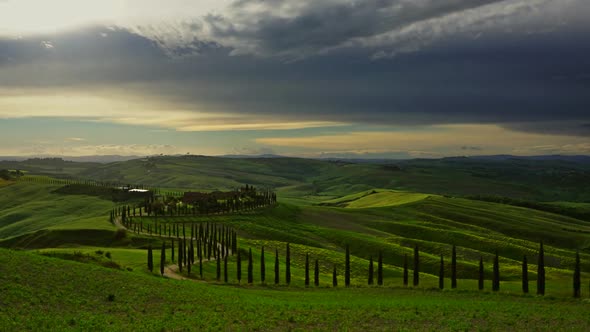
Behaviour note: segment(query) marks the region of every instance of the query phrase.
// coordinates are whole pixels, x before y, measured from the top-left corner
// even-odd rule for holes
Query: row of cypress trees
[[[539,248],[537,267],[537,295],[545,295],[545,270],[544,249],[542,241]],[[577,298],[581,297],[581,279],[580,256],[577,251],[575,262],[573,281],[573,296]],[[499,256],[497,250],[493,260],[492,291],[496,292],[500,290],[500,277]],[[451,289],[457,288],[457,261],[456,246],[453,244],[451,258]],[[419,286],[420,257],[417,244],[414,249],[413,276],[413,287]],[[350,247],[346,245],[345,253],[344,280],[345,286],[350,286],[351,273],[350,256]],[[522,262],[522,293],[529,293],[528,265],[527,256],[525,255]],[[290,243],[286,244],[285,281],[288,286],[291,282],[291,264]],[[221,259],[224,259],[224,281],[228,282],[227,269],[227,256],[215,255],[217,263],[217,280],[220,281],[221,267]],[[247,284],[254,283],[252,250],[248,250],[247,276]],[[265,248],[262,246],[260,265],[260,281],[264,284],[266,280]],[[377,265],[377,285],[383,285],[383,257],[380,250]],[[280,284],[280,269],[278,248],[275,252],[274,277],[274,284]],[[444,290],[445,270],[444,257],[441,253],[440,259],[439,280],[439,288]],[[484,290],[484,268],[483,257],[479,259],[479,267],[478,290]],[[374,285],[375,274],[373,256],[369,258],[368,285]],[[305,255],[305,286],[310,286],[310,260],[309,253]],[[403,286],[408,286],[409,279],[408,262],[408,256],[405,254],[403,268]],[[237,250],[237,279],[240,283],[242,279],[242,261],[241,252]],[[314,269],[314,285],[319,287],[319,260],[316,258]],[[148,268],[151,272],[153,268],[152,246],[148,247]],[[336,265],[334,265],[332,275],[332,283],[335,288],[338,284],[338,275]],[[162,274],[164,273],[165,253],[165,246],[163,242],[160,268]],[[179,268],[182,262],[183,253],[179,245]],[[199,252],[201,277],[202,275],[202,257]],[[192,249],[192,241],[188,251],[190,257]],[[190,264],[187,265],[190,275]]]

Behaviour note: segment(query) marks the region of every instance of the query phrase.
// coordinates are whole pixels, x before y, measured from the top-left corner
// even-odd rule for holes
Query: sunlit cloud
[[[408,151],[415,155],[487,155],[507,153],[512,153],[522,155],[555,154],[590,154],[590,145],[584,137],[573,138],[569,136],[553,135],[546,135],[513,131],[494,125],[440,125],[425,128],[419,131],[402,130],[387,132],[352,132],[335,135],[325,135],[298,137],[275,137],[259,138],[255,141],[266,146],[277,147],[302,148],[309,151],[317,151],[334,153],[339,152],[355,153],[359,154],[368,153],[374,154],[395,151]]]
[[[98,95],[80,94],[71,91],[57,94],[46,93],[38,94],[31,94],[21,93],[9,94],[0,90],[0,119],[35,118],[61,118],[80,121],[85,121],[170,129],[182,132],[218,131],[241,130],[247,131],[256,130],[288,130],[310,128],[342,126],[347,123],[332,121],[299,121],[291,119],[268,116],[248,116],[241,114],[202,109],[197,105],[192,109],[176,109],[174,105],[159,104],[136,97],[130,96],[114,96],[106,97]]]

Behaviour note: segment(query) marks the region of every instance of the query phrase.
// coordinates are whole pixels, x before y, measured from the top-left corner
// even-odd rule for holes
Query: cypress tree
[[[189,258],[190,264],[194,264],[195,260],[195,255],[193,242],[192,237],[190,241],[189,251],[190,253]]]
[[[498,252],[496,251],[493,264],[493,271],[492,290],[495,291],[499,291],[500,287],[500,282],[499,261]]]
[[[228,281],[228,258],[227,254],[224,258],[224,282],[227,283]]]
[[[408,264],[408,256],[406,253],[404,256],[403,275],[403,284],[404,286],[408,286],[409,281]]]
[[[479,269],[478,290],[483,290],[484,288],[484,271],[483,258],[484,257],[480,256]]]
[[[187,252],[187,247],[186,238],[184,238],[182,242],[183,244],[183,253],[184,265],[186,266],[190,264],[188,261],[188,256],[189,256]]]
[[[457,268],[456,251],[456,247],[457,246],[453,245],[452,249],[452,253],[451,272],[451,288],[453,289],[457,288]]]
[[[315,261],[314,278],[314,282],[315,286],[319,286],[319,262],[317,258]]]
[[[239,250],[237,253],[237,278],[239,284],[241,281],[241,255]]]
[[[441,254],[440,258],[440,262],[439,279],[439,289],[444,289],[444,259],[442,254]]]
[[[333,272],[333,287],[337,287],[338,284],[337,279],[337,274],[336,265],[334,265]]]
[[[305,270],[305,286],[308,287],[310,283],[309,272],[309,253],[306,253]]]
[[[165,250],[166,250],[165,246],[165,242],[162,242],[162,246],[160,260],[160,271],[162,276],[164,275],[165,263],[166,258],[166,254]]]
[[[191,264],[189,259],[188,264],[185,265],[187,269],[187,273],[190,278],[191,268]],[[186,257],[186,252],[185,255]],[[185,249],[186,251],[186,248]],[[190,256],[190,253],[189,254]]]
[[[345,286],[348,287],[350,286],[350,254],[349,245],[346,245],[345,267]]]
[[[374,269],[372,256],[370,256],[369,268],[368,277],[368,285],[373,285],[374,281],[373,279]]]
[[[175,251],[174,244],[174,240],[172,237],[171,242],[171,258],[172,262],[175,262]]]
[[[537,295],[544,295],[545,293],[545,277],[544,256],[544,252],[543,243],[541,240],[538,258],[537,284]]]
[[[251,284],[253,283],[253,266],[252,251],[250,247],[249,251],[248,262],[248,283]]]
[[[419,250],[417,244],[414,249],[414,261],[413,280],[413,286],[415,287],[419,285]]]
[[[178,263],[179,271],[182,272],[183,258],[183,254],[182,249],[183,247],[182,242],[179,238],[178,243]]]
[[[153,272],[153,257],[152,248],[151,244],[149,244],[148,249],[148,270],[151,272]]]
[[[525,294],[529,292],[528,270],[528,264],[526,255],[523,256],[522,267],[522,290]]]
[[[221,256],[218,254],[216,258],[216,280],[219,281],[221,280]]]
[[[290,247],[289,243],[287,243],[286,252],[286,281],[287,285],[289,285],[291,280],[290,261]]]
[[[383,252],[379,251],[378,261],[377,274],[377,281],[379,286],[382,286],[383,284],[383,266],[382,257],[382,253]]]
[[[261,263],[260,261],[261,267],[261,283],[264,284],[265,282],[265,273],[266,275],[265,268],[265,260],[264,245],[261,250]]]
[[[278,285],[279,283],[279,260],[278,249],[276,249],[275,256],[275,262],[274,271],[275,275],[274,280],[275,285]]]
[[[580,275],[580,252],[576,250],[576,265],[574,268],[574,297],[576,298],[580,297],[580,288],[581,284]]]

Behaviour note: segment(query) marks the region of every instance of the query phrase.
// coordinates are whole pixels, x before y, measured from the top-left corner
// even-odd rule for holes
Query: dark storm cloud
[[[226,16],[206,16],[205,21],[214,38],[230,38],[240,40],[237,51],[250,52],[269,55],[279,55],[288,58],[296,58],[309,55],[323,49],[338,45],[352,38],[373,36],[414,23],[442,16],[449,13],[458,12],[496,2],[501,0],[454,0],[440,1],[436,0],[416,1],[390,0],[371,0],[350,2],[346,1],[316,1],[302,0],[295,3],[289,0],[242,0],[235,2]],[[252,44],[256,46],[255,50],[251,49]],[[254,12],[258,15],[246,15]],[[241,46],[245,43],[246,47]]]
[[[88,89],[92,86],[111,86],[188,110],[199,107],[222,112],[240,113],[246,116],[270,115],[284,119],[401,125],[476,123],[495,123],[516,130],[589,136],[590,76],[590,43],[587,37],[588,25],[583,18],[589,7],[585,1],[564,1],[562,6],[543,1],[426,1],[361,1],[357,2],[325,1],[268,1],[248,0],[236,2],[223,16],[209,16],[194,22],[185,22],[172,29],[154,27],[149,30],[139,27],[117,28],[95,27],[57,35],[0,40],[0,87],[31,86],[68,86],[73,89]]]

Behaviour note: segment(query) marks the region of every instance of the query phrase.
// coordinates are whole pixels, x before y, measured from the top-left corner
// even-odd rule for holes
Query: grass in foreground
[[[178,281],[40,256],[35,254],[0,249],[0,264],[3,268],[0,279],[2,293],[0,311],[0,330],[159,330],[396,330],[424,329],[429,330],[577,330],[581,331],[590,329],[590,307],[586,301],[472,292],[442,292],[431,290],[409,290],[397,288],[305,289],[301,288],[217,286],[188,281]]]

